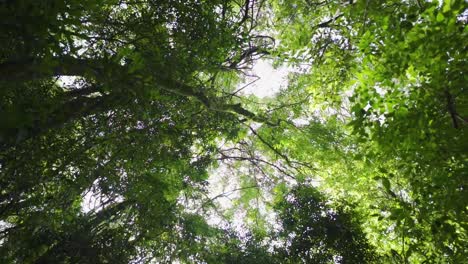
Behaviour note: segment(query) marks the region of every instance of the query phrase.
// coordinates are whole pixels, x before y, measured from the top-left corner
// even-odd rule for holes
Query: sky
[[[253,81],[255,81],[246,87],[242,92],[246,95],[253,94],[260,98],[269,97],[273,96],[282,88],[287,87],[287,75],[293,70],[290,68],[285,66],[281,66],[276,69],[272,66],[272,60],[261,59],[256,62],[249,73],[249,74],[257,77],[252,77],[246,78],[246,81],[239,85],[239,88],[244,86]]]
[[[247,77],[244,82],[238,84],[238,89],[244,87],[240,93],[244,95],[254,95],[260,98],[272,97],[282,89],[287,87],[288,83],[288,74],[294,71],[293,68],[285,66],[274,68],[272,64],[272,60],[262,59],[256,61],[251,70],[247,74],[251,77]],[[239,198],[240,194],[240,174],[245,173],[250,173],[244,168],[239,168],[240,171],[233,172],[221,164],[219,167],[211,171],[209,180],[210,186],[210,197],[216,197],[216,202],[218,202],[221,209],[225,210],[233,206],[233,200]],[[242,237],[249,231],[244,227],[246,215],[246,211],[241,209],[234,212],[233,222],[229,225]],[[223,219],[216,215],[210,215],[207,223],[217,226],[223,226]],[[266,211],[264,204],[258,204],[260,210],[262,214],[266,213],[270,224],[274,224],[274,216]]]
[[[277,67],[276,70],[272,65],[272,60],[262,59],[257,61],[256,61],[244,82],[239,84],[237,88],[246,87],[240,92],[244,95],[254,95],[260,98],[272,97],[283,88],[287,86],[288,81],[287,77],[292,70],[292,68],[284,66]],[[93,186],[86,190],[81,204],[83,212],[87,213],[93,210],[98,211],[102,209],[101,201],[104,197],[95,192],[96,183],[93,183]],[[221,179],[223,172],[222,170],[216,170],[210,179],[211,191],[211,198],[222,193],[238,188],[237,183],[232,181],[230,185],[224,186]],[[59,80],[60,83],[65,86],[74,84],[75,78],[68,76],[62,76]],[[222,203],[228,207],[232,205],[228,197],[221,197]],[[227,195],[232,198],[238,197],[239,194],[236,190]],[[220,219],[212,219],[212,223]],[[241,221],[236,224],[241,224],[242,219],[237,219]]]

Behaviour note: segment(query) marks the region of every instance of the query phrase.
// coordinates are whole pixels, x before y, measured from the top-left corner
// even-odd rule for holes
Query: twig
[[[456,111],[454,99],[452,95],[450,94],[448,90],[445,90],[445,94],[447,102],[447,105],[448,111],[452,119],[453,125],[456,130],[457,128],[458,130],[459,126],[457,119],[458,114]]]
[[[250,130],[253,134],[259,138],[259,140],[269,148],[275,152],[275,153],[286,161],[288,165],[291,165],[291,162],[287,156],[283,154],[268,142],[264,139],[250,126],[248,126]]]

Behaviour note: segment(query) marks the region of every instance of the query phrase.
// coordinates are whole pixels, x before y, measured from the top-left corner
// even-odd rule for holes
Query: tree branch
[[[452,95],[450,94],[448,90],[445,90],[445,94],[447,102],[447,108],[450,115],[451,116],[454,128],[458,130],[459,126],[457,119],[458,114],[456,111],[454,99]]]
[[[62,57],[56,57],[46,62],[42,60],[35,60],[31,58],[22,59],[14,61],[7,61],[0,64],[0,76],[3,81],[24,81],[55,76],[83,76],[87,73],[92,73],[99,74],[108,62],[101,59],[82,59],[69,56],[64,56]],[[49,64],[56,65],[51,67]]]
[[[273,146],[267,141],[260,136],[250,125],[249,128],[252,133],[259,138],[259,140],[269,148],[280,157],[284,159],[287,163],[289,165],[291,165],[291,162],[287,156],[283,154]]]
[[[250,111],[242,107],[240,103],[232,104],[220,103],[224,100],[221,98],[210,98],[204,94],[201,90],[191,86],[185,84],[180,82],[164,79],[160,79],[158,83],[159,83],[161,88],[167,91],[184,96],[192,97],[200,102],[207,108],[210,110],[227,113],[233,113],[238,114],[245,117],[250,120],[271,125],[276,127],[277,124],[272,123],[265,118],[261,117]]]
[[[315,26],[318,28],[323,28],[330,27],[330,24],[335,21],[339,19],[339,18],[343,16],[343,14],[340,14],[326,21],[320,23]]]

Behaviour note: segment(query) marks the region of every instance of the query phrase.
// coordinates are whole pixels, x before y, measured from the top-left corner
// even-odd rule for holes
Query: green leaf
[[[383,185],[386,190],[390,190],[391,189],[391,185],[389,180],[386,178],[381,178],[381,179]]]
[[[436,20],[437,18],[437,22],[441,22],[444,21],[444,17],[445,18],[443,14],[440,12],[437,14]]]

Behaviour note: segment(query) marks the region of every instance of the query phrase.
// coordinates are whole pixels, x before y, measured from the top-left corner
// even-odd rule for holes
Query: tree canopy
[[[468,105],[467,86],[468,2],[461,0],[426,1],[212,0],[78,0],[8,1],[0,2],[0,263],[463,263],[468,257],[468,168]],[[259,60],[288,69],[288,84],[271,96],[259,97],[245,92]]]

